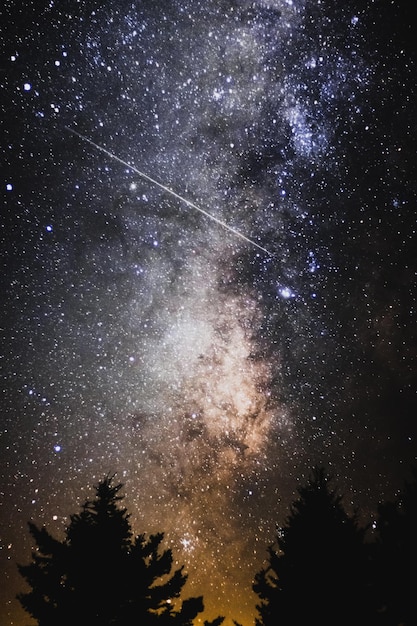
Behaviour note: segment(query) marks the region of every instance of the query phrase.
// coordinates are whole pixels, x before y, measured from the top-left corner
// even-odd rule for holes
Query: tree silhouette
[[[377,588],[379,592],[379,605],[381,617],[381,623],[388,626],[396,626],[400,624],[407,626],[414,626],[417,622],[417,604],[415,595],[417,578],[415,572],[417,557],[417,467],[413,467],[412,472],[412,479],[410,483],[406,481],[404,487],[394,502],[385,502],[378,507],[375,577],[377,581]]]
[[[268,549],[268,566],[256,574],[253,589],[262,601],[256,606],[259,616],[256,620],[257,626],[296,626],[307,623],[334,626],[371,624],[372,609],[368,585],[368,552],[364,542],[366,530],[359,528],[356,517],[349,517],[342,506],[342,497],[329,487],[329,478],[323,468],[315,467],[306,485],[298,489],[299,498],[292,504],[286,526],[278,529],[277,538],[278,550],[271,545]]]
[[[204,626],[220,626],[223,622],[225,618],[223,617],[225,616],[218,616],[218,617],[211,621],[205,620],[204,622]]]
[[[145,623],[150,626],[190,626],[197,615],[204,610],[202,597],[187,599],[181,602],[179,598],[187,578],[182,567],[172,572],[173,559],[171,550],[161,550],[162,533],[151,535],[147,539],[144,534],[133,538],[127,510],[118,505],[123,496],[118,495],[123,484],[113,485],[113,477],[107,477],[97,486],[95,499],[86,501],[80,513],[71,516],[62,542],[52,537],[45,527],[39,528],[34,523],[29,523],[30,532],[37,545],[29,565],[18,565],[19,571],[31,588],[30,592],[18,594],[18,598],[24,609],[42,626],[73,626],[78,623],[90,626],[119,626],[137,623]]]

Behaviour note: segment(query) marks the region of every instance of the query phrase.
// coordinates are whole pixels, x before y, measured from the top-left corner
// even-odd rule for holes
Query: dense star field
[[[0,537],[1,587],[0,623],[22,626],[30,621],[13,597],[24,585],[15,564],[30,561],[29,518],[61,538],[70,517],[105,475],[117,473],[135,532],[165,532],[165,540],[189,575],[187,595],[204,595],[207,619],[220,614],[248,626],[254,622],[256,598],[251,587],[254,575],[264,563],[278,523],[283,523],[298,486],[317,462],[328,467],[349,508],[359,508],[364,523],[372,520],[379,500],[393,499],[416,459],[416,294],[416,35],[406,1],[335,2],[328,0],[135,0],[3,1],[0,11],[1,289]]]

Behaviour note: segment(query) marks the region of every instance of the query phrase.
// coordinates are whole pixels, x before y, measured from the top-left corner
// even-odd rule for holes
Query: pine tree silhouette
[[[202,597],[185,599],[182,603],[179,599],[187,578],[182,567],[172,572],[173,559],[171,550],[161,550],[163,533],[151,535],[147,538],[143,534],[133,538],[127,510],[118,505],[123,496],[118,495],[123,485],[113,483],[113,477],[106,477],[96,488],[96,499],[86,501],[80,513],[72,515],[62,542],[53,538],[45,528],[40,528],[29,522],[29,529],[38,549],[32,553],[32,562],[28,565],[19,565],[19,571],[31,588],[30,592],[18,594],[18,598],[24,609],[42,626],[73,626],[77,624],[92,626],[119,626],[137,623],[145,623],[150,626],[191,626],[194,619],[204,609]]]
[[[225,618],[223,617],[225,616],[218,616],[218,617],[211,621],[204,620],[204,626],[220,626],[223,622]]]
[[[257,626],[299,626],[309,623],[324,626],[370,625],[372,612],[368,590],[368,552],[364,543],[365,529],[359,528],[356,517],[349,517],[342,507],[342,497],[329,487],[329,478],[323,468],[315,467],[307,484],[299,489],[299,498],[292,505],[286,525],[278,530],[277,537],[278,550],[271,545],[268,550],[268,566],[256,574],[253,589],[262,601],[256,606],[260,616],[256,619]]]
[[[415,593],[416,589],[417,577],[415,572],[417,557],[417,467],[411,468],[412,478],[410,482],[406,481],[404,487],[395,501],[382,503],[378,508],[375,576],[379,593],[379,606],[381,617],[381,623],[385,626],[415,626],[417,622],[417,602]]]

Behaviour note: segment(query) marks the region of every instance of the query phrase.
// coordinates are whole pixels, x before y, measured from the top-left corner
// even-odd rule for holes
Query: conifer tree
[[[260,599],[257,609],[260,614],[256,621],[257,626],[297,626],[309,623],[324,626],[370,625],[372,609],[369,605],[368,582],[368,553],[364,542],[365,530],[358,527],[356,516],[349,517],[342,506],[342,496],[330,489],[328,476],[323,468],[315,467],[307,484],[299,489],[299,498],[292,504],[286,525],[277,532],[277,547],[269,546],[267,567],[256,574],[253,589]]]
[[[381,624],[388,626],[396,626],[400,624],[407,626],[415,626],[417,622],[417,612],[416,589],[417,577],[415,573],[417,558],[417,467],[412,467],[412,481],[406,481],[403,488],[395,500],[382,503],[378,508],[375,576],[377,584]]]
[[[171,550],[162,550],[163,533],[133,537],[127,510],[119,506],[121,484],[113,485],[113,478],[106,477],[96,488],[96,498],[85,502],[80,513],[71,516],[63,542],[53,538],[45,528],[39,528],[33,523],[29,524],[30,532],[37,546],[29,565],[19,565],[19,571],[32,590],[17,595],[23,607],[41,626],[73,626],[78,623],[90,626],[123,626],[127,624],[142,623],[152,626],[191,626],[193,620],[203,609],[202,597],[185,599],[182,603],[179,599],[187,578],[182,567],[172,572],[173,559]]]

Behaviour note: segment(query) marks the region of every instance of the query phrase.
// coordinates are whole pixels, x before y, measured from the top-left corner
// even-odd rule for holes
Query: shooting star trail
[[[250,244],[256,247],[268,255],[273,256],[271,252],[229,225],[177,193],[156,180],[111,152],[75,130],[69,127],[64,127],[67,131],[77,136],[82,140],[90,144],[107,155],[112,159],[117,161],[130,169],[146,180],[162,189],[188,206],[198,211],[235,235]]]

